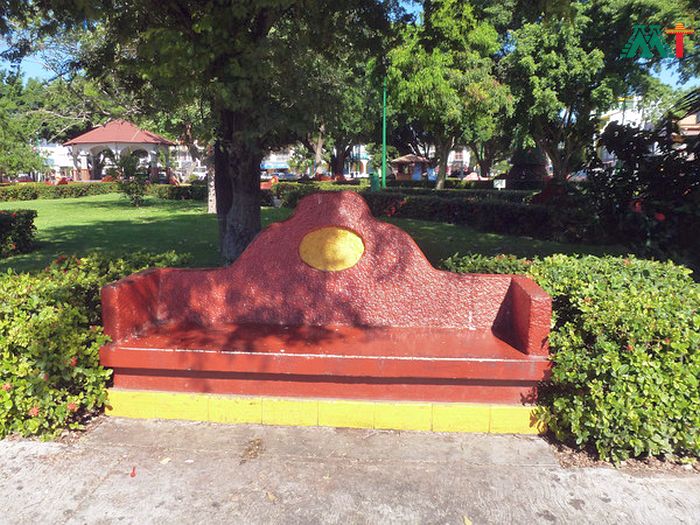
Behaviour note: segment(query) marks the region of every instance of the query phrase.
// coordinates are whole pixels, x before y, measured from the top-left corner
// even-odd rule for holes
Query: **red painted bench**
[[[537,383],[547,377],[549,367],[547,342],[551,313],[551,298],[532,281],[524,276],[459,274],[435,270],[411,238],[397,227],[374,219],[362,198],[353,192],[318,193],[304,198],[291,218],[266,228],[232,266],[215,269],[157,269],[144,271],[102,288],[103,322],[112,342],[101,349],[101,364],[114,369],[114,387],[130,389],[316,397],[519,403],[534,400]]]

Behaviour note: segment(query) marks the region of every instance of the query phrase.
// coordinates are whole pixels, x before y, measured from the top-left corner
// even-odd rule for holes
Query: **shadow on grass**
[[[135,251],[163,252],[171,250],[192,255],[192,267],[220,266],[221,262],[218,251],[218,230],[216,216],[204,213],[204,203],[189,201],[171,201],[149,198],[144,208],[134,208],[124,199],[98,201],[76,200],[64,203],[60,210],[51,210],[76,223],[40,226],[37,236],[38,249],[30,253],[19,255],[0,261],[0,272],[12,267],[17,271],[35,271],[43,268],[60,255],[85,255],[93,250],[117,257]],[[490,255],[508,253],[523,257],[544,256],[555,253],[621,254],[621,248],[567,244],[479,232],[467,227],[405,219],[392,219],[387,221],[399,226],[412,236],[434,266],[439,266],[441,260],[457,252]],[[263,226],[286,219],[292,212],[287,209],[262,208]],[[89,214],[89,210],[100,210],[95,214]]]
[[[40,231],[37,239],[38,249],[30,253],[11,257],[0,262],[0,269],[12,268],[18,271],[35,271],[43,268],[52,260],[61,255],[76,255],[81,256],[93,251],[119,256],[136,251],[162,252],[172,250],[181,253],[192,254],[192,266],[219,266],[217,227],[215,216],[201,214],[175,215],[169,217],[147,217],[143,220],[120,220],[98,221],[88,224],[67,225],[48,227]]]
[[[179,210],[185,209],[198,211],[206,209],[206,203],[201,201],[185,200],[168,200],[147,196],[142,204],[138,207],[134,206],[124,197],[120,197],[107,200],[73,199],[69,202],[63,203],[68,207],[75,209],[91,209],[120,210],[126,212],[144,209],[150,210],[160,208],[175,208]]]

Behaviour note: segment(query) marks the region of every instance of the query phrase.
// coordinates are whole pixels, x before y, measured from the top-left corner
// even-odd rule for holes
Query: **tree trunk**
[[[489,156],[486,156],[478,161],[479,166],[480,170],[480,177],[486,177],[486,178],[490,177],[490,173],[493,163],[493,158]]]
[[[215,168],[214,149],[210,146],[208,146],[203,157],[203,162],[206,169],[207,199],[207,213],[212,214],[216,214],[217,206],[215,176]]]
[[[319,171],[322,171],[321,167],[323,160],[322,156],[323,150],[324,139],[323,137],[325,129],[325,125],[322,124],[319,129],[318,138],[315,145],[315,150],[314,173],[310,176],[314,177]]]
[[[559,146],[561,140],[557,138],[553,140],[548,136],[537,141],[537,143],[540,147],[547,155],[552,163],[552,174],[554,179],[565,180],[569,174],[570,168],[568,161],[568,157],[564,157],[564,152],[560,151]]]
[[[260,148],[243,139],[239,130],[245,129],[245,115],[222,110],[219,134],[215,151],[215,170],[216,204],[219,227],[220,251],[225,264],[236,260],[259,232],[261,228],[260,199],[260,163],[263,157]]]
[[[217,212],[216,201],[217,203],[216,194],[215,174],[213,167],[208,167],[206,179],[207,183],[207,214],[214,214]]]
[[[447,168],[449,152],[451,148],[445,145],[446,146],[438,146],[438,161],[439,159],[438,168],[438,174],[436,182],[436,189],[444,189],[445,185],[445,181],[447,176]]]
[[[344,170],[345,161],[348,155],[349,149],[345,144],[341,144],[340,146],[336,145],[334,149],[334,154],[332,160],[332,175],[342,175]]]

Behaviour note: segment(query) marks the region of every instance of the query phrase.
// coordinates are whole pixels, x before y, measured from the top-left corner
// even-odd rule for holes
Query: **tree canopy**
[[[423,24],[408,25],[402,31],[400,44],[389,52],[389,85],[397,107],[412,121],[419,122],[428,142],[434,146],[439,163],[438,188],[443,187],[447,171],[447,155],[457,144],[466,144],[469,136],[477,136],[476,128],[485,124],[491,116],[510,104],[508,87],[501,83],[494,74],[494,61],[489,57],[498,51],[498,36],[493,26],[477,20],[471,5],[455,0],[431,0],[424,3]]]

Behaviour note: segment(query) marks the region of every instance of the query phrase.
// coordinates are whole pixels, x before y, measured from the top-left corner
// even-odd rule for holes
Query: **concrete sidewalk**
[[[473,434],[440,434],[382,431],[223,425],[166,421],[141,421],[108,418],[73,444],[0,441],[0,524],[75,523],[285,523],[445,523],[449,524],[524,523],[638,523],[663,524],[700,522],[700,475],[630,474],[608,468],[562,469],[549,446],[540,438]]]

